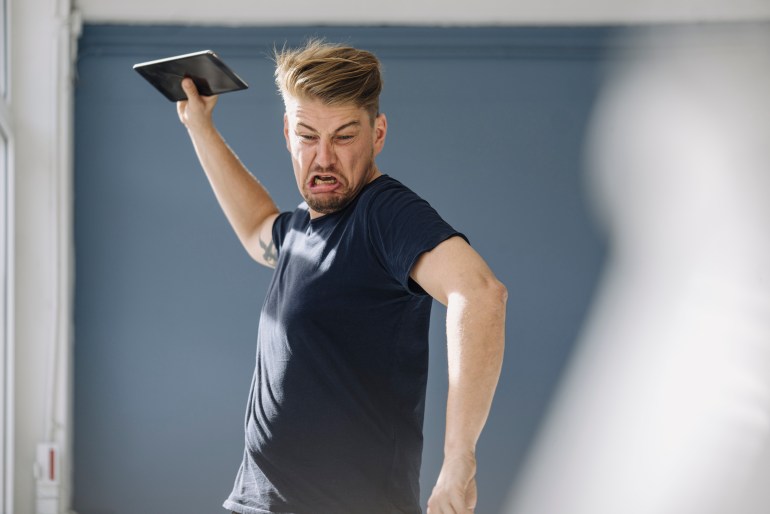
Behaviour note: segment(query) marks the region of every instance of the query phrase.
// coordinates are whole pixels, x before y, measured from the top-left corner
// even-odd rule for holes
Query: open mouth
[[[312,185],[316,186],[325,185],[332,185],[337,184],[337,179],[332,176],[316,175],[312,181]]]
[[[336,176],[330,175],[316,174],[318,175],[313,175],[309,183],[309,190],[313,193],[322,193],[333,192],[341,185]]]

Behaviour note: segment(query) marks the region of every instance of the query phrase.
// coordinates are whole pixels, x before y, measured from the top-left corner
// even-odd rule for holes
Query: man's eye
[[[314,135],[310,134],[298,134],[299,139],[305,142],[311,142],[316,140],[318,138]]]
[[[336,140],[340,142],[347,142],[352,140],[355,136],[353,135],[338,135],[337,137],[336,135]]]

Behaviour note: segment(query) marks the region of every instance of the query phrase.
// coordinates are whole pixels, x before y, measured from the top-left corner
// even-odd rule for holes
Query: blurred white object
[[[727,27],[673,28],[636,33],[617,44],[622,47],[596,106],[587,149],[589,193],[601,223],[607,230],[610,246],[606,269],[592,312],[528,462],[513,489],[505,513],[514,514],[770,514],[770,24]]]

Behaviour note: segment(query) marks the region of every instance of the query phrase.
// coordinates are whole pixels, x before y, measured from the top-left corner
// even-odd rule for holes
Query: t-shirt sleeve
[[[277,252],[280,253],[281,247],[290,228],[292,216],[293,212],[281,212],[275,220],[272,229],[272,236]]]
[[[426,294],[424,290],[410,278],[411,270],[422,254],[433,249],[442,242],[454,236],[459,236],[468,241],[466,237],[444,221],[430,204],[406,187],[402,186],[381,191],[372,202],[369,218],[369,232],[372,244],[381,263],[393,277],[413,294]]]

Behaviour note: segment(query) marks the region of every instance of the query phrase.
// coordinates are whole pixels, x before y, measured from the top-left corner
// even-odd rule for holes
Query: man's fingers
[[[205,96],[201,95],[194,82],[191,78],[186,77],[182,80],[181,85],[187,97],[187,101],[193,106],[195,110],[202,110],[208,114],[212,111],[218,99],[218,95]]]
[[[466,494],[466,503],[465,507],[472,512],[476,507],[478,494],[477,487],[475,479],[473,479],[469,485]]]
[[[184,77],[181,83],[183,89],[188,98],[188,100],[199,96],[199,94],[193,80],[188,77]]]
[[[467,511],[461,510],[463,511],[456,510],[451,503],[440,503],[442,504],[428,506],[426,514],[463,514]]]
[[[453,494],[447,491],[437,493],[435,490],[428,502],[426,514],[470,514],[474,512],[476,501],[476,491],[474,486],[473,489],[469,490],[462,494],[457,491]]]
[[[182,122],[183,124],[185,120],[184,115],[187,103],[187,102],[188,101],[184,100],[183,101],[179,101],[176,103],[177,111],[179,118]]]
[[[186,77],[181,80],[181,86],[188,99],[177,102],[177,112],[181,122],[189,129],[194,129],[211,123],[211,115],[218,98],[216,95],[210,96],[204,96],[200,94],[195,84],[191,78]]]
[[[191,79],[186,77],[181,80],[181,86],[187,97],[187,100],[181,100],[176,102],[178,116],[181,122],[186,125],[188,117],[187,113],[188,103],[191,98],[195,100],[198,95],[197,89]]]

